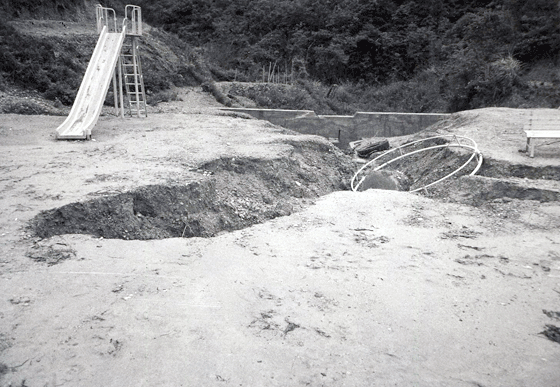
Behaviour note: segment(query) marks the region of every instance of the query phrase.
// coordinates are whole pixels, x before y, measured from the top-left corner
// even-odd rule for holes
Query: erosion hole
[[[211,237],[221,232],[241,229],[280,216],[288,215],[318,197],[337,190],[348,189],[348,181],[353,168],[348,157],[333,147],[312,142],[303,143],[298,141],[290,155],[274,159],[238,158],[222,158],[199,166],[196,171],[201,173],[199,181],[183,185],[151,185],[141,187],[133,191],[66,205],[39,213],[31,222],[32,231],[38,236],[44,238],[64,234],[86,234],[106,238],[136,240],[158,239],[178,237]]]
[[[283,157],[272,159],[240,158],[222,158],[199,166],[197,171],[201,173],[200,181],[182,185],[153,185],[141,187],[133,191],[71,204],[39,213],[30,224],[33,233],[43,238],[64,234],[87,234],[104,238],[141,240],[180,237],[210,237],[222,232],[241,229],[280,216],[288,215],[304,206],[317,197],[336,191],[349,189],[349,181],[356,169],[348,157],[339,150],[324,143],[293,141],[293,152]],[[520,186],[505,180],[512,177],[536,179],[560,180],[560,168],[552,166],[538,168],[522,165],[515,165],[486,158],[477,176],[469,177],[470,168],[466,168],[463,174],[429,188],[425,194],[431,197],[474,205],[502,197],[545,201],[560,200],[560,192]],[[464,163],[470,154],[443,148],[395,162],[391,167],[404,173],[417,187],[446,175]]]

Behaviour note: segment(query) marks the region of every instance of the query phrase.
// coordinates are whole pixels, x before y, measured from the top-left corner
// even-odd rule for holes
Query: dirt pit
[[[89,234],[97,237],[125,239],[158,239],[178,237],[211,237],[225,231],[237,230],[281,216],[288,215],[321,196],[347,187],[347,180],[352,170],[351,161],[335,148],[325,143],[303,143],[291,142],[293,148],[288,156],[269,160],[237,157],[223,158],[200,165],[194,172],[201,175],[201,180],[183,185],[154,185],[141,187],[133,191],[67,205],[42,212],[31,221],[33,233],[42,238],[65,234]]]
[[[376,190],[350,192],[347,185],[355,168],[346,156],[322,138],[300,135],[258,120],[224,114],[197,90],[187,90],[180,101],[162,105],[145,120],[101,117],[90,141],[55,141],[51,133],[65,117],[0,116],[0,253],[0,384],[7,386],[291,386],[529,386],[555,386],[560,378],[560,346],[556,340],[560,307],[560,202],[549,197],[528,201],[513,190],[556,191],[552,170],[560,165],[558,145],[543,145],[532,160],[522,154],[525,110],[491,109],[461,113],[431,130],[435,133],[459,133],[476,139],[490,170],[534,169],[535,175],[462,177],[423,194]],[[434,170],[456,162],[450,153],[423,160]]]
[[[161,239],[179,237],[211,237],[223,232],[241,229],[300,210],[321,196],[336,191],[349,189],[348,181],[357,167],[350,159],[326,143],[302,142],[290,142],[293,148],[288,156],[269,160],[235,157],[223,158],[203,164],[191,171],[201,175],[200,180],[182,185],[154,185],[139,187],[133,191],[69,204],[39,213],[30,223],[33,234],[42,238],[66,234],[88,234],[98,237],[131,240]],[[560,201],[560,166],[542,166],[514,165],[498,160],[486,159],[474,177],[469,175],[477,168],[478,158],[471,158],[472,151],[459,148],[441,148],[418,153],[390,164],[386,169],[400,172],[411,184],[405,189],[412,190],[431,185],[428,189],[420,190],[420,195],[477,206],[501,198],[546,201]],[[405,153],[432,146],[449,144],[448,139],[438,138],[421,142],[417,146],[406,148]],[[459,172],[435,186],[430,184],[449,175],[464,166]],[[399,155],[394,154],[378,161],[371,168]],[[548,181],[539,187],[529,181]],[[432,134],[422,134],[409,139],[414,140]]]

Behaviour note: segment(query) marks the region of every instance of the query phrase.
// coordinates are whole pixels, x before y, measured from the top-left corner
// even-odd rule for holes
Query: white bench
[[[560,138],[560,120],[556,120],[550,116],[538,117],[532,115],[528,125],[523,128],[527,136],[526,152],[528,152],[530,157],[534,158],[535,139],[556,139]]]

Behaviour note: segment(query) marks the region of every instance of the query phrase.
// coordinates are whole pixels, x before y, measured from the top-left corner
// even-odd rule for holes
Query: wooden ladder
[[[140,58],[138,51],[138,40],[135,36],[131,36],[123,45],[121,55],[121,59],[123,74],[123,78],[128,100],[129,110],[131,116],[135,115],[139,117],[143,116],[147,118],[146,100],[144,83]]]

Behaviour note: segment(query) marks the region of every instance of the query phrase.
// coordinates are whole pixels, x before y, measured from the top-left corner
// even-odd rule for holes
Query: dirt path
[[[210,172],[197,169],[212,160],[250,159],[271,160],[293,155],[298,143],[329,144],[318,138],[295,135],[261,121],[222,115],[209,104],[200,103],[197,111],[187,109],[190,98],[160,109],[164,112],[143,120],[102,117],[89,142],[56,142],[50,134],[65,117],[0,116],[0,197],[3,203],[0,218],[0,381],[7,386],[299,386],[554,386],[560,384],[560,345],[541,334],[547,325],[560,325],[560,204],[512,199],[496,200],[479,208],[437,201],[416,195],[387,191],[337,192],[313,200],[313,184],[302,177],[284,189],[308,208],[251,227],[206,238],[176,238],[143,241],[102,238],[79,234],[55,236],[41,240],[30,235],[25,225],[40,212],[72,203],[102,198],[154,184],[173,186],[206,180]],[[313,160],[297,158],[303,175]],[[328,170],[328,157],[314,162]],[[501,115],[494,111],[478,112],[481,123],[486,113]],[[244,169],[247,182],[254,175]]]

